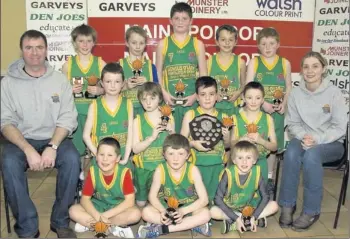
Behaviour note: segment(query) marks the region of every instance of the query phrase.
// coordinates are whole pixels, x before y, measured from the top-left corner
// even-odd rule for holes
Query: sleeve
[[[10,92],[8,84],[9,79],[5,77],[5,78],[1,80],[1,131],[5,125],[12,125],[16,127],[18,126],[18,118],[17,118],[15,106],[13,105],[13,101],[10,96],[9,93]]]
[[[62,84],[61,102],[60,110],[59,115],[57,121],[57,127],[61,127],[66,129],[69,131],[69,135],[71,135],[73,131],[77,128],[78,123],[77,122],[77,112],[73,97],[72,90],[72,88],[69,81],[68,80],[64,80]]]
[[[226,215],[227,216],[234,222],[237,220],[238,216],[232,209],[227,206],[223,200],[226,193],[227,188],[228,184],[228,178],[227,173],[228,172],[224,171],[217,190],[214,200],[215,205],[217,205]]]
[[[157,70],[155,65],[153,64],[152,63],[152,68],[153,82],[155,83],[159,83]]]
[[[84,182],[83,190],[82,191],[82,195],[87,196],[92,196],[94,192],[93,184],[92,182],[91,175],[90,170]]]
[[[313,135],[317,144],[324,144],[331,143],[340,139],[344,136],[346,131],[347,125],[349,119],[347,117],[347,112],[348,110],[346,106],[345,100],[342,93],[341,93],[339,89],[339,93],[335,93],[331,107],[331,114],[332,114],[330,127],[322,133],[318,133],[317,135]]]
[[[302,120],[297,110],[296,105],[294,98],[293,89],[288,99],[288,108],[286,118],[287,122],[287,126],[288,130],[292,136],[300,140],[302,140],[306,132],[301,125]]]
[[[134,192],[134,187],[133,182],[131,176],[130,170],[128,170],[125,175],[124,177],[123,188],[123,193],[124,195],[133,194]]]
[[[259,185],[258,189],[260,193],[262,199],[261,200],[259,204],[255,210],[254,209],[253,216],[257,219],[268,203],[270,199],[267,190],[267,186],[263,178],[261,173],[259,181]]]

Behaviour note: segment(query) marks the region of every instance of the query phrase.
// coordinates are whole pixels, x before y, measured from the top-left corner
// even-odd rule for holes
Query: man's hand
[[[41,156],[41,163],[43,168],[53,168],[55,166],[55,162],[57,154],[56,150],[50,147],[46,147],[43,152]]]
[[[42,158],[38,152],[32,147],[28,147],[28,149],[25,149],[24,152],[26,156],[28,164],[30,169],[34,171],[41,171],[43,170],[43,166],[41,160],[42,162]]]
[[[307,134],[303,137],[301,144],[304,150],[306,150],[314,146],[316,143],[312,136]]]
[[[196,94],[194,94],[190,96],[184,98],[185,101],[186,99],[186,103],[182,106],[186,107],[194,105],[193,104],[197,99],[197,98]]]

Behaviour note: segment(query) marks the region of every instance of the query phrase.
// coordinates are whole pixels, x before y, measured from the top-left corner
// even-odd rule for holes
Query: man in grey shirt
[[[1,133],[10,142],[4,145],[2,164],[2,171],[4,186],[12,212],[16,220],[15,231],[19,237],[39,237],[38,216],[36,209],[28,193],[27,177],[25,171],[29,168],[34,171],[41,171],[46,168],[56,167],[58,171],[56,189],[56,199],[53,206],[51,217],[51,229],[61,238],[69,238],[76,237],[74,232],[69,227],[69,220],[68,210],[73,203],[80,170],[80,158],[77,150],[67,136],[71,134],[77,126],[77,112],[74,105],[71,86],[64,75],[56,71],[45,61],[47,54],[47,41],[45,35],[38,31],[30,30],[21,35],[20,44],[22,58],[10,65],[7,75],[1,81]]]

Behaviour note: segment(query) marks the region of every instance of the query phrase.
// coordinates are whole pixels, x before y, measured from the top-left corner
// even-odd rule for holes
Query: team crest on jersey
[[[194,190],[194,186],[192,185],[190,185],[186,190],[187,197],[188,196],[193,196],[195,192]]]
[[[284,75],[285,74],[282,73],[278,74],[277,79],[279,81],[284,81],[285,80]]]
[[[257,81],[262,81],[263,77],[263,74],[262,73],[258,73],[256,76],[256,78],[259,80]]]
[[[100,126],[100,131],[103,133],[107,133],[108,127],[107,129],[107,124],[106,123],[102,123],[101,128]]]
[[[51,96],[53,103],[59,103],[60,102],[59,97],[60,96],[56,93]]]
[[[191,62],[193,62],[195,59],[195,55],[196,57],[195,52],[190,52],[188,56],[188,60]]]
[[[327,104],[325,104],[322,108],[324,113],[327,113],[325,114],[330,113],[330,109],[331,110],[329,105]]]

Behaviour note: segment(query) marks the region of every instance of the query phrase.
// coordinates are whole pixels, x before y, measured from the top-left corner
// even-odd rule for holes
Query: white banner
[[[318,0],[316,5],[314,31],[313,46],[313,50],[321,53],[328,61],[328,68],[327,73],[334,85],[338,86],[342,91],[348,105],[349,103],[349,21],[349,0]]]
[[[87,15],[86,0],[26,0],[26,10],[27,28],[28,30],[33,29],[41,31],[46,35],[48,42],[48,59],[50,63],[55,69],[60,70],[62,65],[66,61],[68,56],[75,54],[71,41],[70,32],[77,26],[87,22]]]

